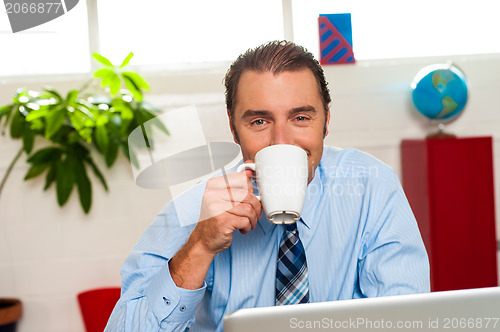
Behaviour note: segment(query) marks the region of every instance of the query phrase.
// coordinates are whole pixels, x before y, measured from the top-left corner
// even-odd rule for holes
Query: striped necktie
[[[281,240],[278,255],[276,278],[276,305],[284,305],[301,303],[305,303],[309,302],[309,290],[308,272],[304,248],[299,238],[296,223],[287,225]]]

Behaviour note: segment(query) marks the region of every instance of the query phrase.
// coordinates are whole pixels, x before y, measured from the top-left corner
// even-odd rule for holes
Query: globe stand
[[[438,126],[438,130],[437,132],[432,134],[428,134],[426,137],[426,139],[441,139],[452,138],[456,138],[456,135],[450,133],[446,133],[444,130],[445,126],[443,123],[439,123]]]

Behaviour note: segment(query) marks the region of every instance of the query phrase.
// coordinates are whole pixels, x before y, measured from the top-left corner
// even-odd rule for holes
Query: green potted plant
[[[10,164],[0,183],[0,194],[12,169],[23,153],[28,155],[27,162],[30,166],[24,178],[26,180],[45,175],[44,191],[55,184],[58,205],[62,206],[67,202],[74,188],[77,188],[80,204],[85,214],[90,211],[92,203],[92,186],[88,173],[92,172],[107,192],[108,186],[104,176],[94,159],[91,149],[95,150],[103,159],[107,167],[111,167],[115,162],[120,150],[132,162],[127,142],[128,136],[133,129],[154,118],[160,110],[143,100],[143,91],[149,90],[148,84],[138,73],[125,69],[134,54],[129,54],[118,67],[114,65],[106,58],[96,53],[92,56],[102,65],[82,88],[70,90],[66,95],[48,87],[40,91],[33,91],[25,89],[18,89],[13,98],[13,102],[0,108],[0,128],[5,135],[7,127],[12,138],[22,140],[22,145]],[[100,82],[100,93],[89,92],[89,87],[94,87]],[[46,142],[42,147],[37,148],[37,137],[42,137]],[[168,135],[167,130],[159,121],[154,124]]]
[[[92,203],[92,184],[89,177],[89,173],[93,174],[107,191],[108,187],[104,175],[99,168],[94,156],[102,157],[107,167],[112,167],[117,159],[120,150],[132,163],[137,162],[129,155],[128,136],[133,129],[154,118],[160,110],[143,100],[143,91],[149,90],[148,84],[139,74],[127,70],[127,66],[134,54],[130,53],[119,66],[115,66],[106,58],[98,54],[92,56],[102,65],[82,87],[63,94],[51,88],[45,88],[39,92],[21,88],[16,91],[11,104],[0,107],[0,130],[4,136],[8,130],[11,138],[21,140],[19,151],[12,160],[0,183],[0,195],[13,168],[22,155],[26,154],[29,167],[24,179],[28,180],[45,175],[44,191],[55,184],[58,204],[62,206],[67,202],[74,188],[77,188],[80,204],[85,214],[90,211]],[[20,299],[0,299],[0,332],[13,332],[21,316],[22,304]],[[158,121],[153,124],[168,135],[167,129]],[[90,91],[97,87],[98,91]]]

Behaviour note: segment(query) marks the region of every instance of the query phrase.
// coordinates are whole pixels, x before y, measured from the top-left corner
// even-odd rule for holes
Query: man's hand
[[[208,181],[202,202],[200,217],[200,221],[193,232],[193,238],[201,244],[206,250],[214,255],[230,246],[232,239],[232,233],[237,229],[244,234],[256,227],[257,221],[261,212],[261,205],[259,201],[253,193],[253,187],[247,174],[245,173],[230,173],[225,176],[214,178]]]
[[[253,193],[253,187],[250,180],[252,172],[246,171],[242,173],[231,173],[218,177],[210,179],[207,183],[202,202],[199,221],[187,242],[171,260],[169,264],[171,274],[174,281],[178,287],[193,289],[201,287],[211,262],[217,253],[228,248],[232,240],[232,233],[237,230],[244,234],[255,228],[262,209],[260,202]]]

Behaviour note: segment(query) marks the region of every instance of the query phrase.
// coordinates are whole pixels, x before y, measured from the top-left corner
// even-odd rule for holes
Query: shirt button
[[[186,310],[186,305],[185,307],[184,305],[180,307],[180,311],[183,312]]]
[[[167,306],[168,305],[172,302],[170,300],[165,297],[163,297],[164,302]]]
[[[166,329],[168,324],[167,322],[163,321],[161,324],[161,328],[164,329]]]

